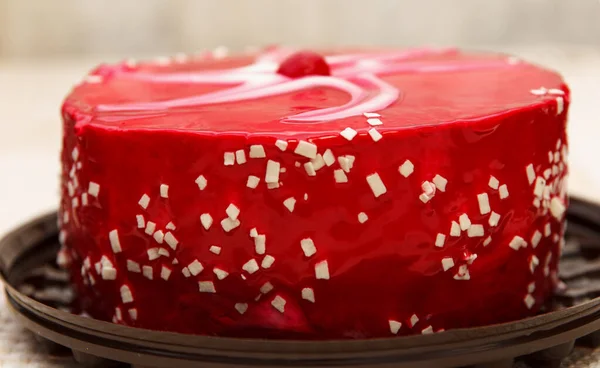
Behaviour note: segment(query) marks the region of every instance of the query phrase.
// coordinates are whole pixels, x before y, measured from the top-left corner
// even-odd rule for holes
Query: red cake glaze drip
[[[70,94],[63,105],[64,131],[62,162],[61,240],[83,308],[94,317],[137,327],[206,335],[313,339],[382,337],[420,333],[509,321],[535,314],[552,292],[563,231],[567,142],[565,128],[570,91],[557,74],[501,55],[415,52],[403,62],[412,67],[377,77],[398,92],[397,100],[379,112],[383,125],[374,126],[384,137],[374,142],[366,116],[356,115],[318,123],[288,120],[289,116],[342,106],[352,99],[344,90],[321,86],[240,101],[165,108],[165,102],[204,95],[231,87],[222,84],[148,81],[143,76],[230,70],[253,64],[253,57],[191,59],[184,63],[103,66]],[[321,156],[329,149],[336,158],[310,176],[303,165],[311,160],[295,152],[300,145],[311,156],[311,144]],[[221,224],[231,203],[240,209],[238,227],[226,233]],[[268,160],[280,163],[279,187],[269,189],[265,183]],[[451,224],[467,213],[473,228],[451,237]],[[376,197],[366,178],[377,172],[387,191]],[[498,226],[490,226],[490,215],[477,199],[486,192],[491,210],[500,215]],[[127,260],[152,268],[153,280],[127,268]],[[266,237],[265,254],[258,254],[250,231],[254,229]],[[156,224],[152,237],[137,225],[136,214]],[[159,230],[177,238],[176,249],[155,240]],[[204,270],[187,278],[182,270],[197,258]],[[317,278],[315,265],[327,260],[329,279]],[[250,158],[250,146],[262,144],[266,158]],[[347,77],[366,91],[365,101],[380,91]],[[415,170],[406,178],[398,169],[409,159]],[[229,155],[242,150],[245,160],[226,165]],[[359,132],[351,141],[339,134],[347,126]],[[317,252],[301,248],[302,239],[312,239]],[[209,213],[214,221],[207,231],[199,218]],[[149,260],[148,249],[163,248],[158,259]],[[104,256],[105,279],[94,269]],[[250,176],[261,178],[255,189],[246,186]],[[268,269],[261,267],[267,254],[275,259]],[[117,229],[119,245],[116,249],[109,233]],[[146,193],[150,203],[145,209],[137,203]],[[344,64],[332,68],[332,77],[344,72]],[[536,176],[531,184],[526,168],[531,164]],[[434,194],[429,182],[439,185],[432,198],[423,198],[423,193]],[[437,233],[446,235],[444,245],[436,246]],[[444,272],[443,258],[451,258],[453,266]],[[499,189],[490,188],[490,175],[498,179]],[[338,157],[356,157],[350,171],[347,162]],[[547,176],[546,186],[536,190],[536,182]],[[169,185],[167,198],[161,197],[161,184]],[[198,184],[200,174],[207,180],[206,188]],[[267,293],[260,293],[266,282],[273,286]],[[448,180],[445,189],[438,179],[436,174]],[[363,224],[358,218],[361,212],[369,217]],[[118,108],[138,104],[144,108]],[[253,272],[253,258],[260,269]]]
[[[313,75],[321,75],[326,76],[330,75],[330,70],[329,66],[323,57],[316,53],[308,51],[301,51],[293,54],[283,61],[276,72],[291,78],[298,78]]]

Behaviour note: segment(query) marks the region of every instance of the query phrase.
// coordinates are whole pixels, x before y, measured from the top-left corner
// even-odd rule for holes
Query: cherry
[[[330,75],[330,70],[329,66],[325,60],[324,57],[314,52],[308,51],[300,51],[291,55],[282,62],[277,72],[278,73],[291,78],[299,78],[311,75],[321,75],[326,76]]]

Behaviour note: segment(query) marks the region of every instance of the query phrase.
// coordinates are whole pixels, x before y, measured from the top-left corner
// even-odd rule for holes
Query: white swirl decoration
[[[149,83],[182,83],[224,85],[224,89],[214,92],[182,98],[153,102],[141,102],[98,106],[98,111],[119,111],[123,112],[164,110],[182,107],[188,107],[244,101],[290,93],[317,87],[327,87],[340,90],[350,95],[350,101],[340,106],[314,110],[286,117],[281,121],[289,123],[315,123],[329,121],[380,111],[390,106],[399,99],[401,92],[394,86],[382,80],[379,76],[406,73],[430,73],[464,71],[510,67],[514,65],[506,60],[475,58],[471,60],[462,59],[458,60],[414,60],[420,57],[440,55],[450,55],[458,52],[454,49],[419,49],[396,52],[343,54],[324,57],[331,71],[331,76],[312,75],[299,78],[290,78],[277,73],[278,67],[290,54],[289,50],[275,49],[260,55],[252,65],[231,69],[191,72],[164,73],[124,72],[119,76]]]

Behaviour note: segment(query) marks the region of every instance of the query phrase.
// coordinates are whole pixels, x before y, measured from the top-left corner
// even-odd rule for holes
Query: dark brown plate
[[[59,247],[57,239],[56,214],[52,213],[38,218],[13,231],[0,241],[0,275],[5,283],[8,304],[26,327],[43,338],[72,350],[76,360],[102,366],[123,362],[139,367],[327,367],[448,367],[471,366],[510,367],[515,360],[528,360],[536,367],[555,366],[571,351],[575,343],[590,342],[597,346],[600,336],[600,281],[600,206],[573,198],[568,213],[567,243],[561,263],[561,277],[567,286],[558,292],[553,303],[553,310],[537,316],[514,322],[475,328],[453,330],[435,334],[384,339],[333,341],[284,341],[194,336],[132,328],[74,315],[64,310],[71,297],[67,278],[55,265],[54,260]]]

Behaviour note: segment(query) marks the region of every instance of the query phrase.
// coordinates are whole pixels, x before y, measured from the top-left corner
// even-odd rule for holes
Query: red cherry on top
[[[277,73],[284,75],[290,78],[299,78],[312,75],[321,75],[326,76],[330,75],[330,69],[323,56],[311,51],[301,51],[293,54],[283,61],[277,71]]]

